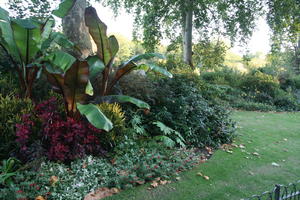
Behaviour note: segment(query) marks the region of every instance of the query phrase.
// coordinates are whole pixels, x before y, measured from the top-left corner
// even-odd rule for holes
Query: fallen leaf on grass
[[[253,172],[249,171],[249,174],[253,176],[255,174]]]
[[[199,176],[203,176],[204,175],[200,172],[196,174]]]
[[[96,190],[93,192],[92,192],[85,196],[84,200],[97,200],[102,199],[106,197],[111,196],[115,194],[120,192],[119,189],[115,188],[110,189],[105,187],[104,188],[100,188]]]
[[[182,180],[181,179],[181,177],[176,177],[175,179],[178,181]]]
[[[282,140],[286,141],[289,139],[285,138]]]
[[[239,148],[244,149],[245,149],[245,145],[241,144],[240,143]]]
[[[280,165],[274,162],[272,162],[272,166],[276,167],[280,167]]]
[[[198,172],[197,175],[202,177],[206,180],[209,180],[210,179],[209,176],[207,176],[200,172]]]
[[[251,153],[256,156],[260,156],[260,154],[256,152]]]
[[[229,150],[224,151],[231,154],[233,153],[233,151]]]

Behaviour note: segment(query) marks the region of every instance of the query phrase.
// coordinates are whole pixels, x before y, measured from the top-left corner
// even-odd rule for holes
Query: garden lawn
[[[213,200],[238,200],[273,189],[274,184],[278,183],[283,184],[300,180],[300,113],[273,113],[245,112],[237,111],[233,113],[233,118],[237,121],[238,129],[235,144],[244,144],[245,149],[238,148],[234,148],[232,154],[221,150],[217,151],[210,160],[190,171],[180,174],[181,180],[173,183],[156,188],[151,190],[147,190],[149,185],[139,187],[124,191],[114,196],[106,198],[112,200]],[[209,177],[211,179],[207,180],[196,174],[200,172]],[[273,162],[277,163],[280,167],[272,166]],[[254,152],[259,153],[253,156]]]

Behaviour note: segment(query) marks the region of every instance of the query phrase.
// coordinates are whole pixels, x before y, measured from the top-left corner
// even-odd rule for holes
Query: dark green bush
[[[33,105],[31,101],[26,99],[20,99],[13,96],[12,95],[8,96],[4,96],[0,95],[0,158],[7,158],[14,151],[16,147],[16,143],[15,142],[16,136],[15,134],[16,130],[15,126],[16,124],[21,122],[21,118],[23,114],[27,113],[31,113],[33,109]]]
[[[276,109],[276,107],[268,104],[256,102],[253,102],[245,100],[237,100],[232,106],[237,109],[245,110],[250,111],[261,111],[265,112],[270,111],[275,111]]]
[[[150,121],[160,121],[169,127],[181,133],[187,143],[188,144],[199,147],[207,146],[217,146],[224,143],[229,143],[232,139],[234,135],[234,125],[229,116],[229,112],[224,107],[209,103],[206,99],[202,97],[201,92],[199,88],[200,80],[196,75],[190,74],[183,75],[175,75],[173,79],[161,79],[158,83],[159,87],[157,89],[159,92],[156,102],[152,107],[151,113],[147,116]]]

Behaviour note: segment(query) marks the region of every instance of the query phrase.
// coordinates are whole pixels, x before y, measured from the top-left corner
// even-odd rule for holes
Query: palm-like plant
[[[6,53],[8,58],[13,63],[13,67],[17,72],[23,97],[27,98],[31,98],[33,84],[42,68],[44,60],[44,58],[48,48],[54,43],[64,46],[72,46],[73,44],[67,40],[61,33],[53,32],[52,28],[53,28],[55,22],[52,16],[48,18],[45,22],[41,22],[30,19],[14,19],[9,17],[9,13],[1,7],[0,9],[0,45]],[[66,0],[61,3],[58,9],[52,13],[56,15],[62,17],[66,15],[74,2],[73,0]]]

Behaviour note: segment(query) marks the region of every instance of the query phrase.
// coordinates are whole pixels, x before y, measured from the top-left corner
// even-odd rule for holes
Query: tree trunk
[[[85,24],[85,20],[84,15],[85,17],[86,0],[77,0],[74,6],[70,11],[68,15],[64,17],[62,21],[63,31],[65,35],[69,38],[69,40],[76,44],[79,49],[80,50],[72,50],[70,53],[76,57],[80,59],[84,59],[93,53],[92,43],[88,29]]]
[[[185,19],[184,19],[183,38],[183,61],[188,64],[193,68],[194,68],[193,64],[192,63],[192,37],[193,19],[193,11],[191,7],[193,5],[187,5],[188,8],[184,15]],[[193,2],[191,0],[187,2],[190,4]]]
[[[295,49],[295,62],[294,67],[296,74],[300,74],[300,34],[298,37],[298,41],[296,46]]]

